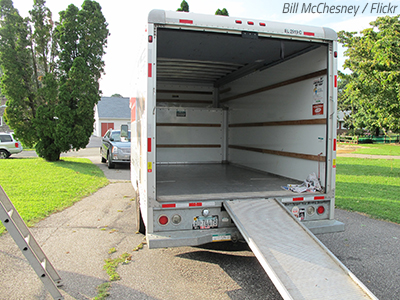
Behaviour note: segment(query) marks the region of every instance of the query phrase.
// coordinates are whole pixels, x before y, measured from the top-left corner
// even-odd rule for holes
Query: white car
[[[0,159],[4,159],[10,157],[10,155],[20,153],[23,149],[23,148],[20,142],[14,138],[13,133],[4,133],[0,132]]]

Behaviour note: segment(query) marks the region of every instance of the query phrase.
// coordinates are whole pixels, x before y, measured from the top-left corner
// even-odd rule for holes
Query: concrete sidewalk
[[[108,281],[108,276],[103,269],[105,259],[110,257],[114,258],[125,252],[131,253],[133,248],[143,241],[143,235],[135,234],[134,213],[134,192],[130,183],[117,183],[112,183],[67,209],[63,211],[52,215],[31,228],[32,233],[59,274],[65,284],[61,289],[65,299],[91,299],[97,295],[96,287],[102,283]],[[21,299],[52,299],[35,273],[9,234],[5,234],[0,239],[0,300]],[[114,255],[107,254],[112,247],[118,250]],[[131,291],[133,296],[135,291]]]

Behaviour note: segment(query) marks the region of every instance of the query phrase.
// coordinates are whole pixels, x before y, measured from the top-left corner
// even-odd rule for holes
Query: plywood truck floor
[[[157,200],[163,202],[175,201],[216,200],[243,199],[266,197],[292,196],[299,195],[292,192],[283,190],[280,186],[285,186],[290,183],[293,184],[301,184],[301,182],[272,174],[248,169],[228,164],[183,164],[181,165],[157,165]]]

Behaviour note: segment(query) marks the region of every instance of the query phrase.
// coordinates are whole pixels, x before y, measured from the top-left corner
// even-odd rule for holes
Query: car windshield
[[[113,141],[118,142],[130,142],[131,140],[131,133],[132,132],[128,131],[128,137],[122,137],[121,139],[120,132],[121,131],[113,131],[111,134],[111,139],[112,137]]]

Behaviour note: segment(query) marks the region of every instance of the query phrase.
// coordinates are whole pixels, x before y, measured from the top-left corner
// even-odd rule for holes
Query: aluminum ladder
[[[284,300],[325,300],[352,299],[356,300],[377,299],[359,279],[352,273],[300,222],[291,214],[283,204],[274,199],[252,199],[248,200],[239,200],[225,201],[224,206],[244,238]]]
[[[48,259],[17,211],[5,192],[0,185],[0,218],[5,227],[32,267],[52,297],[57,300],[65,299],[64,298],[57,287],[63,284],[60,277]]]

